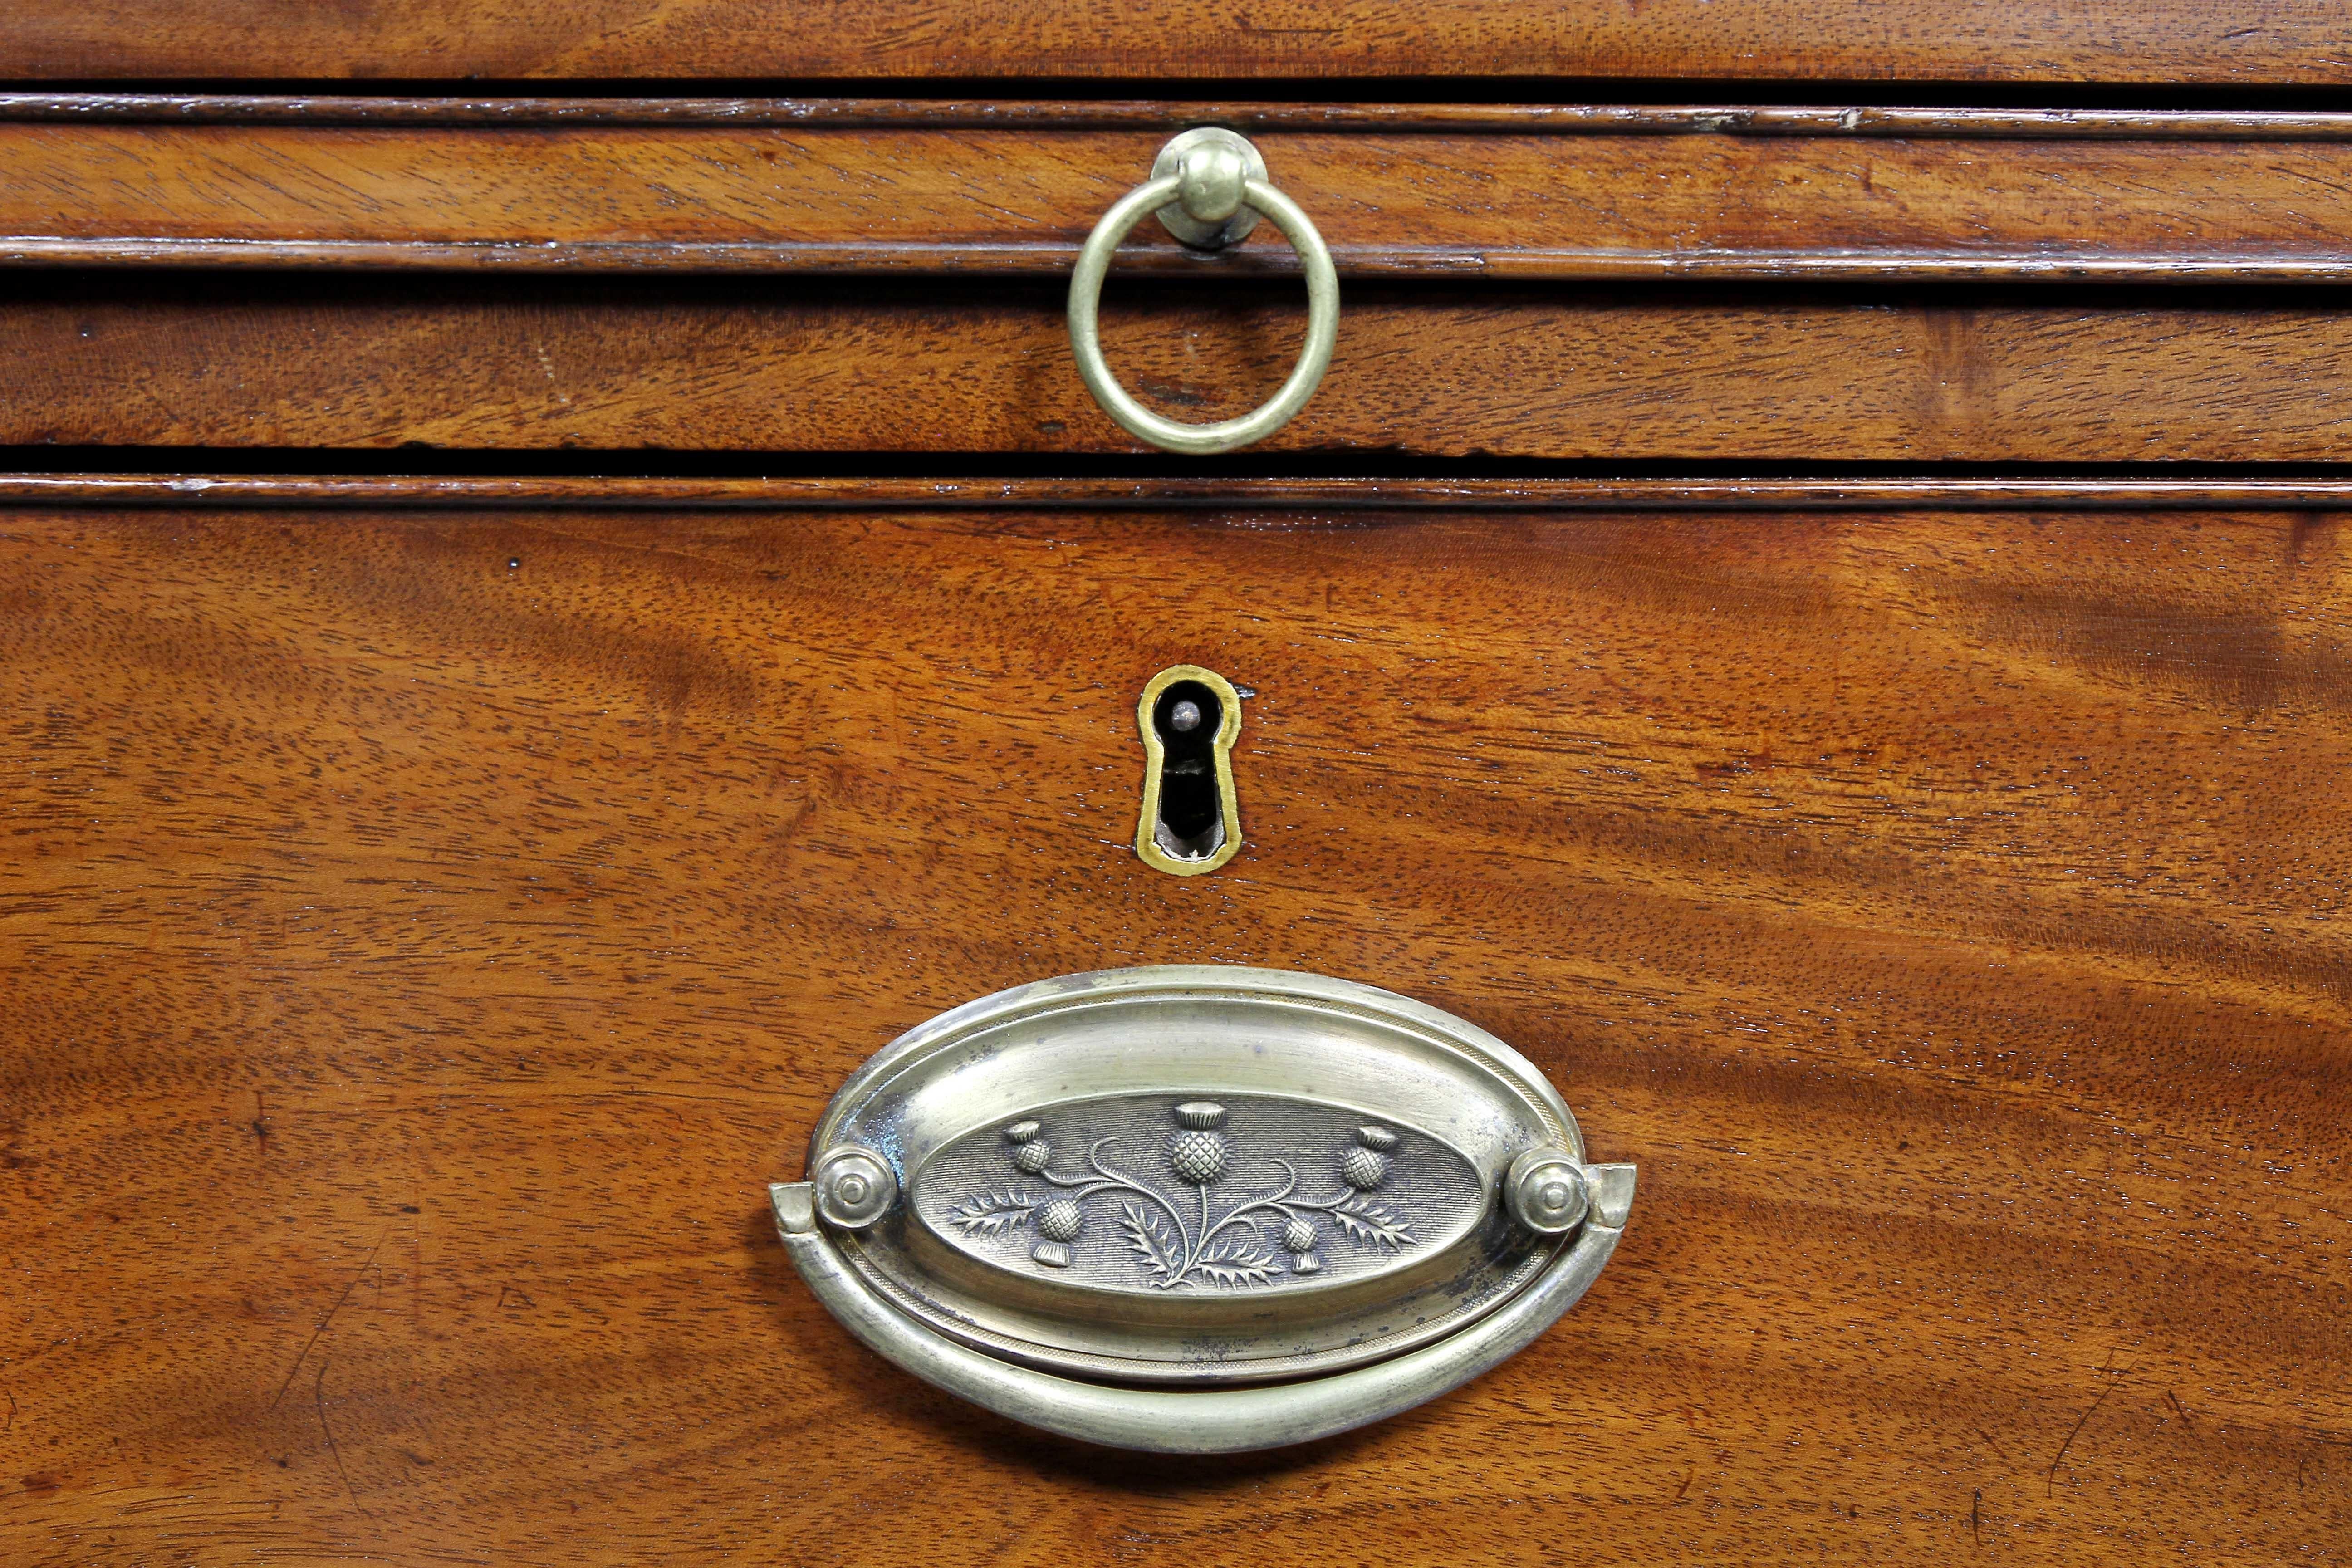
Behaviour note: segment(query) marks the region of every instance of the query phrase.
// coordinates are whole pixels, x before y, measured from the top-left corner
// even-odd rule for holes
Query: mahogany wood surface
[[[24,282],[0,300],[0,444],[383,449],[419,443],[460,449],[640,449],[895,453],[1144,453],[1089,398],[1073,365],[1061,291],[1049,286],[730,280],[715,284],[227,279],[131,288],[112,276]],[[1318,394],[1292,425],[1255,449],[1638,461],[2326,462],[2344,456],[2343,410],[2352,404],[2352,317],[2325,295],[2280,303],[2168,294],[2032,304],[1991,295],[1952,304],[1826,292],[1714,294],[1566,286],[1415,289],[1364,286],[1345,296],[1338,354]],[[1275,392],[1297,354],[1305,311],[1297,285],[1135,283],[1116,289],[1102,320],[1112,367],[1156,411],[1193,423],[1240,416]]]
[[[2352,1541],[2351,1132],[2352,539],[2339,512],[1324,511],[1233,499],[1145,510],[12,509],[0,516],[0,1558],[13,1563],[2333,1563]],[[763,1212],[831,1088],[898,1030],[996,986],[1090,967],[1180,960],[1300,966],[1403,990],[1500,1033],[1560,1083],[1600,1157],[1641,1164],[1634,1223],[1591,1295],[1528,1352],[1416,1414],[1294,1452],[1196,1463],[1126,1458],[1028,1434],[932,1392],[856,1348],[792,1277]],[[1252,686],[1235,763],[1247,847],[1221,874],[1177,879],[1135,859],[1135,690],[1179,660]]]
[[[965,270],[1066,277],[1081,242],[1111,203],[1146,178],[1162,131],[667,124],[165,123],[46,119],[0,121],[0,260],[21,263],[787,271]],[[1274,182],[1312,216],[1344,273],[1549,278],[2341,279],[2352,276],[2352,142],[2245,140],[2228,137],[2015,136],[1394,132],[1379,129],[1266,132],[1257,137]],[[1202,276],[1296,271],[1296,257],[1269,226],[1224,255],[1190,253],[1146,219],[1119,264]]]
[[[0,39],[0,77],[25,79],[727,79],[1630,77],[1811,80],[2188,83],[2342,83],[2350,76],[2340,6],[2326,0],[1418,0],[1403,5],[1364,0],[843,0],[819,5],[772,0],[380,0],[359,5],[239,0],[16,0]]]

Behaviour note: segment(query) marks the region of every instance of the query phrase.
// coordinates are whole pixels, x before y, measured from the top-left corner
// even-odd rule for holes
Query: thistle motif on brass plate
[[[1397,1133],[1374,1124],[1355,1129],[1354,1143],[1335,1151],[1340,1191],[1326,1199],[1297,1196],[1299,1177],[1290,1163],[1276,1157],[1283,1179],[1271,1189],[1222,1207],[1213,1195],[1233,1164],[1223,1105],[1197,1100],[1171,1107],[1178,1130],[1166,1148],[1169,1169],[1196,1197],[1178,1190],[1173,1195],[1113,1167],[1104,1157],[1118,1137],[1097,1140],[1087,1155],[1087,1174],[1058,1175],[1052,1168],[1054,1152],[1038,1121],[1024,1120],[1003,1129],[1012,1164],[1020,1174],[1061,1190],[1061,1195],[1043,1196],[1018,1181],[971,1194],[947,1217],[968,1235],[993,1237],[1013,1228],[1031,1226],[1039,1238],[1030,1255],[1041,1267],[1066,1268],[1089,1216],[1086,1205],[1098,1194],[1118,1194],[1116,1226],[1138,1268],[1159,1289],[1209,1284],[1226,1289],[1271,1285],[1278,1277],[1311,1277],[1324,1268],[1316,1249],[1327,1239],[1320,1220],[1355,1247],[1394,1251],[1417,1244],[1411,1223],[1373,1196],[1388,1177]]]

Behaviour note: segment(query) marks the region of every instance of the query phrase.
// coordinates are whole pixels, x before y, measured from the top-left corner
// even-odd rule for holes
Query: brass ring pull
[[[1072,344],[1082,380],[1099,405],[1124,430],[1160,448],[1191,454],[1225,453],[1264,439],[1285,426],[1314,395],[1328,368],[1336,342],[1339,308],[1337,273],[1328,247],[1306,212],[1261,177],[1263,165],[1247,141],[1229,132],[1204,130],[1185,132],[1163,151],[1153,178],[1130,192],[1107,212],[1086,240],[1072,277],[1067,310]],[[1190,425],[1160,416],[1142,406],[1121,386],[1105,361],[1098,337],[1097,310],[1102,286],[1117,247],[1147,214],[1165,208],[1161,216],[1181,237],[1233,237],[1254,215],[1262,215],[1285,235],[1301,258],[1309,296],[1307,342],[1291,374],[1274,397],[1247,415],[1210,425]]]

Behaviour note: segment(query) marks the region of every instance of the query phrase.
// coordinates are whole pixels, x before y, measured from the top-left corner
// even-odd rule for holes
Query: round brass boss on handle
[[[1265,180],[1263,160],[1245,139],[1219,128],[1185,132],[1161,151],[1150,180],[1130,192],[1106,213],[1086,240],[1072,277],[1068,304],[1071,340],[1081,377],[1098,404],[1123,428],[1156,447],[1190,454],[1224,453],[1262,440],[1286,425],[1313,395],[1328,368],[1336,341],[1339,304],[1336,268],[1322,237],[1304,211]],[[1116,248],[1146,215],[1157,211],[1177,237],[1192,245],[1220,245],[1239,237],[1261,214],[1284,234],[1300,257],[1308,291],[1308,323],[1305,347],[1290,376],[1273,398],[1246,416],[1209,425],[1190,425],[1159,416],[1141,405],[1119,384],[1106,361],[1099,343],[1097,312],[1100,291]]]

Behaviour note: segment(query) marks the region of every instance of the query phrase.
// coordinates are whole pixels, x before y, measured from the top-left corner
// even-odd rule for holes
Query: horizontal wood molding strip
[[[30,279],[0,303],[0,446],[387,449],[415,444],[468,450],[658,447],[680,451],[1141,454],[1087,395],[1074,368],[1056,289],[547,284],[492,289],[463,279],[374,284],[214,279],[126,292],[109,279]],[[1735,296],[1687,302],[1644,291],[1365,289],[1351,296],[1332,371],[1303,415],[1259,449],[1629,463],[2323,463],[2352,458],[2352,311],[2317,309],[1882,305]],[[1111,362],[1155,411],[1198,423],[1240,416],[1278,386],[1294,356],[1304,314],[1288,289],[1134,290],[1102,318]]]
[[[1836,105],[1335,102],[1244,100],[860,98],[393,97],[307,94],[0,92],[0,121],[337,125],[671,127],[1112,131],[1140,130],[1167,132],[1210,123],[1253,134],[1277,132],[1433,132],[1453,134],[1821,136],[2065,140],[2319,141],[2352,139],[2352,111],[2039,109]]]
[[[914,270],[1064,274],[1096,218],[1148,171],[1160,132],[626,126],[458,126],[0,122],[0,261],[26,264],[817,272]],[[2352,275],[2352,142],[1492,134],[1273,132],[1257,138],[1276,183],[1315,217],[1347,273],[1560,279],[1966,279],[2330,281]],[[1120,266],[1207,276],[1290,273],[1297,260],[1269,232],[1227,256],[1197,257],[1148,224],[1122,253]]]
[[[1033,479],[887,478],[731,479],[0,473],[0,506],[346,509],[350,508],[1017,510],[1119,510],[1210,508],[1336,512],[1397,510],[2352,510],[2352,479]]]
[[[439,270],[614,275],[660,271],[683,275],[936,273],[976,276],[1064,273],[1076,262],[1077,245],[941,245],[658,242],[457,242],[70,238],[0,235],[0,267],[152,268],[377,271]],[[2284,258],[2235,249],[2176,255],[2052,254],[2049,250],[1957,250],[1738,249],[1722,251],[1333,245],[1334,259],[1343,275],[1388,278],[1461,278],[1595,282],[1677,279],[1704,281],[2026,282],[2336,284],[2352,277],[2352,252]],[[1120,255],[1119,266],[1158,275],[1197,275],[1211,268],[1236,276],[1288,276],[1298,270],[1290,253],[1201,257],[1148,245]]]
[[[1592,0],[1570,6],[1511,0],[842,0],[819,6],[735,0],[397,0],[365,6],[213,0],[197,18],[170,0],[14,0],[0,43],[0,79],[17,80],[805,80],[1525,78],[2263,85],[2352,81],[2341,6],[2331,0],[2268,0],[2252,6],[2189,0]]]

